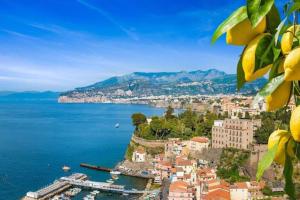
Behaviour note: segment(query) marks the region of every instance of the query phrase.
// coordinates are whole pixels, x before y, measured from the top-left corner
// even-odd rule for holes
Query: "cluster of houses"
[[[223,200],[239,200],[262,199],[265,197],[261,191],[266,186],[263,181],[259,182],[253,181],[243,182],[239,182],[232,184],[218,178],[215,168],[209,166],[207,161],[203,160],[190,159],[188,156],[191,152],[200,152],[204,149],[208,149],[210,145],[210,140],[205,137],[195,137],[187,141],[184,141],[174,138],[168,140],[165,144],[164,153],[155,155],[155,156],[151,161],[154,165],[152,172],[154,176],[154,182],[157,184],[162,184],[163,180],[169,180],[170,182],[168,196],[168,200],[214,200],[218,199]],[[140,146],[133,152],[132,161],[135,162],[145,162],[147,158],[146,151]]]

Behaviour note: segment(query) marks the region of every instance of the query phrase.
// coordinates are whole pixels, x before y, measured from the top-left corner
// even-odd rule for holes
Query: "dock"
[[[26,196],[21,200],[44,200],[49,199],[54,196],[63,192],[70,188],[72,185],[67,181],[63,181],[59,180],[35,192],[27,192]],[[70,176],[69,177],[70,179],[75,180],[82,181],[87,179],[87,176],[84,174],[77,173]]]
[[[79,173],[75,173],[68,177],[62,177],[54,182],[54,183],[35,192],[27,192],[26,196],[21,200],[46,200],[50,199],[54,196],[61,193],[74,186],[83,188],[95,190],[99,190],[103,192],[107,192],[125,194],[129,194],[136,195],[150,193],[154,192],[155,191],[143,190],[129,189],[125,189],[125,186],[121,185],[112,184],[104,182],[98,182],[87,180],[87,175]]]
[[[80,166],[86,168],[93,170],[108,172],[114,171],[113,170],[113,169],[101,166],[98,166],[85,163],[80,163]],[[132,174],[126,171],[123,171],[118,169],[118,172],[119,170],[121,174],[120,175],[133,177],[147,179],[153,179],[154,177],[150,175],[136,174]]]
[[[109,172],[114,171],[110,168],[109,168],[98,166],[92,165],[85,163],[80,163],[80,167],[82,167],[94,170],[102,171]]]

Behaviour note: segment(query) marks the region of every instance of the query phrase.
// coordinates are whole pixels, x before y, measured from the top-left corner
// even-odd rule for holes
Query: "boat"
[[[115,128],[119,128],[120,124],[119,126],[119,123],[116,123],[115,126]]]
[[[119,171],[114,171],[114,170],[110,172],[110,174],[115,175],[120,175],[122,173]]]
[[[120,178],[116,175],[112,175],[112,179],[117,180]]]
[[[108,183],[114,183],[113,179],[109,179],[105,181]]]
[[[71,168],[68,166],[64,165],[62,168],[65,172],[69,171]]]

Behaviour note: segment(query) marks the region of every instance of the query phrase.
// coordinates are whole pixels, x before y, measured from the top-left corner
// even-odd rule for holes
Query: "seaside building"
[[[169,200],[194,200],[194,191],[192,187],[187,183],[183,181],[175,181],[170,184],[168,199]]]
[[[236,119],[226,119],[224,120],[215,120],[212,129],[212,148],[222,148],[231,147],[235,148],[240,149],[250,150],[250,146],[253,142],[253,138],[255,131],[259,127],[261,126],[261,120]]]
[[[139,146],[133,153],[132,157],[132,161],[135,162],[145,162],[146,158],[146,153],[143,147]]]

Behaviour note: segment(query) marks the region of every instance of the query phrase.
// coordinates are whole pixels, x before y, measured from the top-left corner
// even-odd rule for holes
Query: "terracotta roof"
[[[222,189],[219,189],[215,190],[211,192],[210,192],[202,199],[207,200],[230,200],[230,192],[227,190]]]
[[[171,168],[172,166],[170,162],[166,161],[161,161],[157,163],[161,165],[163,166],[166,166]]]
[[[245,182],[237,182],[235,183],[233,184],[235,185],[230,186],[230,188],[235,189],[248,189],[247,183]]]
[[[188,184],[186,182],[182,181],[176,181],[170,184],[170,186],[169,191],[172,192],[181,192],[185,193],[188,192]]]
[[[209,142],[209,139],[205,137],[194,137],[190,140],[192,141],[201,143],[205,143]]]
[[[183,168],[181,167],[176,167],[176,172],[184,172]]]

